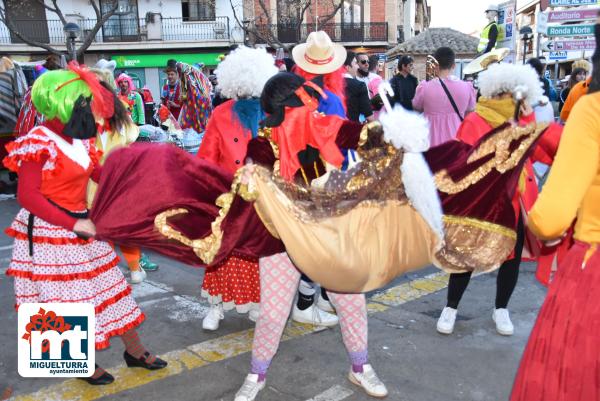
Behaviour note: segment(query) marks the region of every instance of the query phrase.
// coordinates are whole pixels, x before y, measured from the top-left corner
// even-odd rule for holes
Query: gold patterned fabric
[[[284,243],[292,261],[299,269],[324,287],[337,292],[364,292],[380,288],[396,277],[408,271],[417,269],[429,264],[438,245],[436,236],[421,216],[406,201],[392,200],[378,202],[370,201],[360,202],[343,214],[336,214],[329,217],[315,218],[298,202],[288,197],[266,169],[256,169],[253,176],[259,196],[255,204],[255,208],[266,226],[274,230]]]
[[[445,236],[445,245],[435,254],[434,264],[449,273],[461,273],[469,271],[476,272],[488,272],[497,269],[506,259],[514,248],[516,240],[516,232],[505,227],[495,224],[471,218],[454,216],[444,216]]]

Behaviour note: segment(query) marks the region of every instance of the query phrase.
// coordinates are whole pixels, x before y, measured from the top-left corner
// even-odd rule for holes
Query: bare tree
[[[286,12],[281,14],[287,14],[285,21],[278,21],[279,26],[285,26],[288,31],[294,33],[293,37],[295,41],[282,41],[271,16],[271,12],[265,0],[257,0],[260,10],[258,10],[258,16],[250,20],[240,20],[239,12],[234,4],[233,0],[229,0],[231,5],[236,23],[243,31],[245,36],[253,38],[274,48],[282,48],[288,51],[299,42],[306,39],[302,37],[302,25],[308,10],[314,5],[316,5],[316,0],[290,0],[285,2]],[[321,6],[325,5],[324,9],[331,10],[325,15],[319,16],[318,21],[318,26],[324,26],[336,15],[343,5],[343,0],[327,0],[319,2]],[[254,16],[254,10],[244,10],[245,15],[248,11]],[[254,7],[254,1],[252,1],[252,7]]]
[[[14,18],[11,17],[10,7],[7,7],[7,3],[12,3],[16,6],[21,7],[27,7],[26,1],[15,1],[5,0],[0,3],[0,20],[14,36],[30,46],[42,48],[53,54],[60,56],[65,53],[48,44],[38,41],[24,33],[20,29],[14,22]],[[100,5],[100,0],[88,0],[93,8],[96,15],[96,23],[90,31],[86,30],[81,43],[77,49],[76,54],[78,58],[82,56],[92,43],[97,33],[108,19],[115,14],[118,9],[118,0],[113,0],[111,8],[104,13],[102,13]],[[46,9],[55,14],[64,26],[67,22],[63,12],[58,4],[59,0],[50,0],[51,5],[47,4],[45,0],[28,0],[41,5]],[[36,24],[36,21],[31,22]]]

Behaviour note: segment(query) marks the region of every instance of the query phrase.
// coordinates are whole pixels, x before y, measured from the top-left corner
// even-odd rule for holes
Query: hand
[[[94,223],[89,219],[78,219],[75,224],[73,230],[77,234],[88,237],[94,237],[96,234],[96,229]]]
[[[241,184],[243,185],[247,185],[249,184],[253,174],[255,170],[255,165],[251,164],[248,164],[242,168],[241,179]]]
[[[527,102],[522,102],[522,103],[519,109],[520,110],[520,114],[522,117],[526,117],[532,114],[534,111],[530,104]]]

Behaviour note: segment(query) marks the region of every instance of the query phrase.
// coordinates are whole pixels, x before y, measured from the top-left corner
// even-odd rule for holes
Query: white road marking
[[[5,246],[1,246],[0,248],[0,251],[11,250],[12,250],[13,246],[13,244]]]
[[[336,385],[306,401],[340,401],[352,395],[354,392],[340,385]]]

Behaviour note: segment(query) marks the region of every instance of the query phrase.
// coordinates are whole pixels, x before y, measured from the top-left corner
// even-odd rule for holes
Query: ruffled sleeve
[[[95,139],[92,139],[84,141],[84,145],[87,151],[91,161],[91,166],[95,167],[99,165],[102,157],[103,153],[102,151],[97,149],[95,145]]]
[[[62,165],[58,157],[57,145],[37,127],[27,134],[6,145],[8,154],[3,160],[4,166],[11,171],[18,173],[21,166],[24,162],[42,162],[45,158],[42,171],[43,176],[58,174],[62,170]]]

